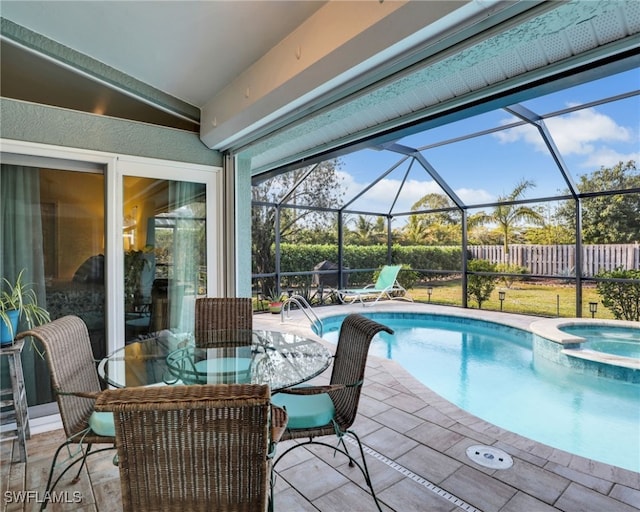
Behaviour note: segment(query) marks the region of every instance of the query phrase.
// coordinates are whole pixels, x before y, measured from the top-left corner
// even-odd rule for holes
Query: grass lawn
[[[575,286],[556,283],[536,282],[514,282],[509,289],[499,283],[492,293],[490,299],[482,304],[482,309],[500,311],[499,291],[505,291],[505,299],[503,303],[503,311],[507,312],[527,314],[549,317],[576,317],[575,295]],[[432,282],[431,302],[437,304],[462,306],[462,288],[459,280],[449,282]],[[601,298],[594,286],[583,286],[582,299],[582,317],[591,317],[589,310],[589,302],[598,302],[598,307],[595,318],[614,319],[613,315],[601,302]],[[408,291],[415,301],[425,302],[429,300],[426,286],[419,286]],[[468,301],[468,308],[478,308],[477,302],[473,299]]]

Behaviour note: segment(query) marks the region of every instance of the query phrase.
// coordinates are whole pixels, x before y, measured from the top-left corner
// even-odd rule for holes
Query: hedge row
[[[409,246],[393,245],[392,250],[392,262],[416,269],[427,270],[457,270],[462,268],[461,247]],[[281,272],[311,272],[317,264],[326,260],[334,263],[338,261],[338,245],[326,244],[302,245],[298,244],[281,244]],[[344,266],[350,269],[376,269],[387,263],[387,246],[369,246],[344,245]],[[372,272],[352,275],[350,282],[360,281],[371,282]]]

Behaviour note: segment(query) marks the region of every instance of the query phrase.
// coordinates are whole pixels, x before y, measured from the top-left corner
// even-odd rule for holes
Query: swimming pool
[[[532,349],[533,333],[495,323],[455,316],[412,313],[371,313],[365,315],[394,329],[394,336],[383,333],[374,337],[369,354],[395,360],[426,386],[463,409],[491,423],[529,438],[572,453],[635,471],[640,471],[640,385],[581,373],[554,363],[543,357],[534,357]],[[338,331],[344,316],[323,318],[323,338],[337,343]]]

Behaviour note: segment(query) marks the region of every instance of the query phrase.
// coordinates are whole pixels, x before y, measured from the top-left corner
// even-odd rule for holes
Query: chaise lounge
[[[375,283],[368,285],[363,288],[353,289],[343,289],[337,291],[338,297],[341,302],[351,304],[359,300],[365,306],[364,299],[375,299],[369,304],[373,305],[383,298],[391,300],[396,299],[404,299],[413,302],[413,299],[407,295],[407,291],[404,287],[400,285],[397,279],[398,274],[401,269],[401,265],[387,265],[383,266]]]

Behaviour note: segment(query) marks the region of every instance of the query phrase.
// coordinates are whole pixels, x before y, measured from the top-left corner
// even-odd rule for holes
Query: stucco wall
[[[123,154],[206,165],[222,166],[222,156],[219,152],[208,149],[200,140],[197,134],[169,128],[91,114],[31,103],[0,98],[0,112],[2,119],[0,126],[0,137],[9,139]]]

